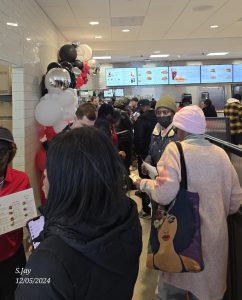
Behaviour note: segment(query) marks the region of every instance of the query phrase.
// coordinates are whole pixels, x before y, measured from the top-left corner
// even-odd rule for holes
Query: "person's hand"
[[[135,181],[134,184],[137,189],[140,190],[140,187],[141,179],[139,179]]]
[[[121,158],[124,159],[126,158],[126,153],[123,151],[119,151],[118,153]]]
[[[33,246],[31,244],[28,249],[28,251],[31,255],[33,251]]]
[[[148,175],[149,173],[144,164],[141,165],[141,170],[143,175]]]
[[[40,142],[43,143],[48,140],[47,139],[46,135],[45,134],[41,139],[40,137]]]

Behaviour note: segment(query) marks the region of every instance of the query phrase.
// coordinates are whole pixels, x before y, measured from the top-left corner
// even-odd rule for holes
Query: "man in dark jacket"
[[[139,107],[142,113],[137,120],[134,125],[134,144],[136,153],[138,157],[138,166],[139,176],[142,178],[148,178],[142,174],[141,167],[143,161],[148,154],[149,146],[152,132],[157,122],[155,112],[150,106],[150,101],[147,99],[143,99],[139,101]],[[151,218],[151,209],[149,205],[150,201],[148,195],[144,193],[141,193],[142,203],[142,209],[139,214],[140,217],[148,219]]]

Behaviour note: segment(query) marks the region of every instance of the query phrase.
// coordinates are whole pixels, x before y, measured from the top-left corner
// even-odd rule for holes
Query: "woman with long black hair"
[[[47,197],[47,202],[43,212],[45,219],[45,225],[42,234],[43,239],[37,249],[30,257],[26,268],[31,270],[30,274],[22,277],[22,284],[17,287],[16,299],[70,299],[128,300],[132,298],[134,286],[137,276],[142,245],[141,228],[135,203],[125,195],[123,180],[124,168],[116,150],[108,136],[94,128],[86,127],[59,134],[52,142],[47,153],[47,172],[44,186]],[[45,278],[45,284],[28,283],[32,278]]]

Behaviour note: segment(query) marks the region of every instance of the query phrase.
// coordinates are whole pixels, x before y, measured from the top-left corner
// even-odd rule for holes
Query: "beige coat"
[[[199,273],[161,273],[160,276],[165,282],[189,291],[201,300],[221,300],[226,289],[226,282],[228,247],[228,236],[227,223],[226,219],[228,215],[236,212],[239,208],[240,203],[242,199],[242,192],[237,175],[226,153],[220,148],[204,140],[202,145],[186,140],[182,142],[187,170],[188,184],[188,190],[192,192],[198,192],[200,199],[200,208],[202,244],[202,249],[205,267],[203,271]],[[165,150],[157,166],[159,172],[165,167],[168,173],[168,181],[158,187],[154,185],[156,181],[144,179],[141,183],[141,190],[151,194],[152,198],[159,203],[164,204],[170,203],[176,195],[179,189],[179,183],[181,179],[180,164],[180,157],[175,143],[170,143]]]

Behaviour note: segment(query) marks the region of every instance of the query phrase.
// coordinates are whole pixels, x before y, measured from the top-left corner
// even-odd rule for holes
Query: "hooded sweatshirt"
[[[227,101],[227,102],[224,107],[224,115],[230,119],[230,131],[231,135],[235,135],[240,134],[242,133],[242,106],[240,103],[240,101],[234,98],[229,98]]]
[[[139,263],[139,258],[142,248],[142,235],[140,223],[138,217],[136,204],[131,200],[124,199],[128,201],[128,207],[124,214],[118,218],[113,217],[104,224],[98,226],[94,226],[84,223],[78,225],[68,226],[63,226],[52,221],[45,224],[44,235],[44,239],[30,257],[25,269],[31,271],[29,275],[23,274],[21,279],[23,284],[19,284],[16,293],[16,300],[40,299],[93,300],[107,300],[112,299],[121,300],[132,299],[134,285],[137,278]],[[42,278],[45,283],[28,284],[32,278]]]

